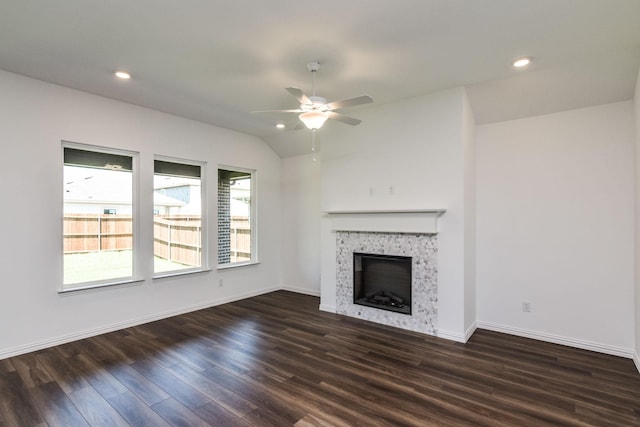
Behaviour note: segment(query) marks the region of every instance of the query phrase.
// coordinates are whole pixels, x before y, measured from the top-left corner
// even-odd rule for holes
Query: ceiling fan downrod
[[[307,69],[311,72],[312,76],[312,96],[316,97],[315,84],[315,80],[316,74],[320,67],[320,63],[318,61],[314,61],[307,64]]]

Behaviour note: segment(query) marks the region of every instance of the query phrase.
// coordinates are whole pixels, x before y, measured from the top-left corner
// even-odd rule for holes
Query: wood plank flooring
[[[280,291],[99,336],[0,361],[0,426],[431,426],[640,426],[640,377],[631,360],[480,330],[465,345],[318,311],[318,298]]]

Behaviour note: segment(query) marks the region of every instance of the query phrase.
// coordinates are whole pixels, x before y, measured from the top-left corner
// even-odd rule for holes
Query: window
[[[203,220],[203,195],[202,174],[203,164],[155,158],[154,167],[154,273],[183,272],[198,270],[202,267],[204,244],[202,227],[207,222]]]
[[[85,287],[89,285],[131,280],[134,275],[134,167],[135,153],[119,151],[68,143],[63,143],[63,150],[63,207],[63,290]]]
[[[253,202],[255,190],[254,179],[254,171],[226,167],[218,169],[218,265],[221,266],[257,262],[255,230],[255,207]]]

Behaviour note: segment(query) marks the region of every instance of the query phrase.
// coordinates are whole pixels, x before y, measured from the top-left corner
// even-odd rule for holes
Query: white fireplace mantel
[[[405,233],[438,233],[438,217],[445,213],[446,209],[410,209],[408,210],[332,210],[323,212],[330,221],[332,231],[380,232]]]

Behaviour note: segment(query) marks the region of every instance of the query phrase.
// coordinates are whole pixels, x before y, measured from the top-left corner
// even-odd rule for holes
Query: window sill
[[[57,293],[61,294],[74,293],[84,291],[86,291],[103,288],[117,286],[133,284],[145,281],[143,278],[128,278],[126,279],[103,282],[93,283],[81,284],[72,288],[67,288],[59,289]]]
[[[154,280],[174,277],[187,275],[192,274],[205,273],[213,270],[206,268],[204,269],[196,269],[181,271],[171,271],[165,272],[155,275],[152,277]]]
[[[217,266],[217,270],[221,270],[232,269],[232,268],[248,266],[257,265],[261,263],[258,261],[248,261],[246,262],[239,262],[235,263],[223,264]]]

